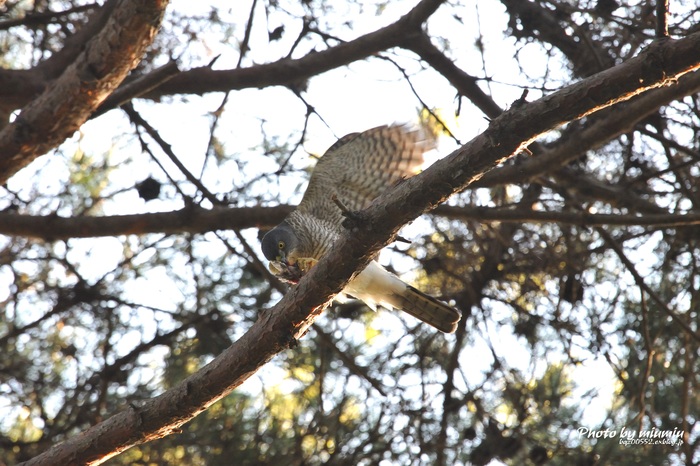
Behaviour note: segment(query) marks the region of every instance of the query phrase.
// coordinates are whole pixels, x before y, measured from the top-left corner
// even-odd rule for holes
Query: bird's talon
[[[300,271],[303,274],[308,273],[313,266],[315,266],[318,261],[317,259],[313,258],[299,258],[297,261],[296,266]]]
[[[345,218],[342,223],[342,226],[346,229],[351,231],[356,229],[362,224],[363,220],[359,213],[351,211],[343,212],[343,215]]]
[[[353,230],[359,226],[361,222],[361,217],[357,211],[353,211],[346,207],[344,203],[340,200],[336,194],[333,194],[331,197],[332,201],[337,205],[345,219],[342,223],[343,227],[349,230]]]

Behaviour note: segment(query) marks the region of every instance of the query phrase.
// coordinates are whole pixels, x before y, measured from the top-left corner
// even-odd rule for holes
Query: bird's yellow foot
[[[318,261],[317,259],[313,258],[298,258],[296,264],[296,265],[302,272],[302,274],[306,274],[313,266],[315,266]]]

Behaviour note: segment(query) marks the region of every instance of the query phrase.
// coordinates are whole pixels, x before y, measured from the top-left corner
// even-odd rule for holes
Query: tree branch
[[[170,212],[94,217],[77,217],[67,218],[54,215],[40,216],[28,216],[2,212],[0,216],[0,234],[38,238],[50,241],[55,240],[74,238],[128,235],[132,234],[141,235],[151,233],[202,233],[219,230],[274,226],[290,213],[293,207],[285,205],[264,208],[260,207],[241,207],[233,209],[215,207],[210,211],[193,204],[178,211]]]
[[[116,108],[156,88],[160,85],[180,72],[176,60],[171,60],[170,62],[144,75],[141,75],[132,79],[127,78],[121,86],[112,93],[109,97],[105,99],[99,107],[90,117],[91,119],[101,115],[114,108]]]
[[[33,216],[4,212],[0,212],[0,234],[42,239],[48,241],[81,238],[128,235],[142,235],[152,233],[174,234],[183,233],[203,233],[220,230],[255,228],[268,228],[280,223],[295,207],[290,205],[281,205],[269,207],[246,207],[205,209],[196,205],[191,205],[177,211],[170,212],[107,216],[61,217],[55,215]],[[586,212],[569,212],[543,211],[520,208],[502,208],[440,205],[433,210],[432,214],[453,219],[508,223],[553,223],[583,226],[641,226],[659,228],[700,226],[700,213],[664,213],[639,215],[631,214],[594,214]]]
[[[302,81],[324,72],[344,66],[377,53],[400,45],[408,38],[421,33],[421,27],[445,0],[422,0],[417,6],[394,23],[383,28],[355,39],[321,51],[314,51],[297,60],[287,58],[271,63],[229,70],[213,70],[209,67],[201,67],[186,71],[172,78],[145,96],[156,100],[165,95],[185,93],[201,95],[210,92],[222,92],[247,88],[260,88],[278,85],[288,85]]]
[[[72,14],[90,11],[97,8],[100,6],[94,3],[92,4],[80,5],[60,11],[53,11],[49,10],[44,12],[26,14],[24,17],[9,19],[0,21],[0,30],[8,30],[17,26],[33,26],[50,24],[58,19]]]
[[[516,165],[504,166],[490,172],[474,185],[480,187],[499,184],[523,182],[546,173],[556,173],[559,168],[617,137],[633,130],[636,125],[645,118],[657,112],[659,108],[673,101],[700,91],[700,72],[696,71],[679,78],[675,85],[652,90],[634,98],[623,105],[606,110],[603,115],[596,115],[596,120],[586,127],[581,129],[575,136],[563,138],[554,145],[547,147],[539,146],[534,156]],[[615,197],[608,200],[623,201],[619,193],[615,193]],[[562,172],[561,177],[567,178]]]
[[[87,10],[88,19],[86,24],[73,34],[67,37],[61,50],[53,54],[30,69],[8,69],[0,68],[0,110],[9,111],[26,106],[33,99],[45,90],[53,80],[59,77],[70,65],[83,50],[86,43],[103,29],[117,3],[117,0],[107,0],[102,6],[94,5],[94,11]]]
[[[485,187],[508,183],[524,182],[543,174],[553,172],[598,146],[626,132],[631,131],[638,122],[658,111],[658,108],[682,97],[697,93],[700,89],[700,72],[694,72],[681,77],[675,85],[653,90],[635,98],[621,107],[617,107],[597,116],[595,122],[580,131],[577,137],[568,137],[561,143],[547,147],[539,145],[533,150],[536,156],[517,164],[501,167],[485,174],[483,178],[474,183],[473,187]],[[435,46],[426,35],[422,34],[407,41],[404,45],[438,71],[455,87],[460,94],[467,97],[489,118],[497,118],[503,110],[477,85],[477,78],[469,75],[455,65],[453,61]],[[617,192],[612,195],[604,190],[591,188],[605,200],[618,202],[624,201]],[[568,180],[566,173],[559,173],[558,176]],[[578,179],[579,185],[585,184],[585,180]]]
[[[83,50],[61,76],[51,83],[42,94],[24,108],[15,121],[5,127],[0,133],[0,184],[4,182],[17,171],[62,142],[83,124],[105,98],[111,94],[140,60],[146,48],[154,39],[168,1],[136,0],[124,0],[117,5],[104,26],[85,46]]]
[[[128,102],[121,107],[134,125],[144,128],[147,133],[158,145],[163,152],[185,177],[191,183],[197,188],[202,195],[214,205],[220,204],[220,202],[203,184],[199,179],[190,172],[180,160],[173,151],[171,146],[163,139],[158,131],[135,110],[132,104]],[[177,184],[170,175],[170,180],[175,184]]]
[[[545,43],[550,43],[564,54],[572,64],[576,76],[585,77],[612,66],[614,62],[607,50],[593,43],[585,30],[576,27],[575,23],[567,24],[565,28],[556,12],[551,10],[536,2],[513,0],[501,0],[511,17],[511,27],[513,31],[513,35],[519,38],[528,37],[534,37]],[[575,30],[578,35],[578,40],[567,31],[571,29]],[[520,27],[515,25],[515,17],[520,21]],[[582,47],[581,42],[587,45]]]

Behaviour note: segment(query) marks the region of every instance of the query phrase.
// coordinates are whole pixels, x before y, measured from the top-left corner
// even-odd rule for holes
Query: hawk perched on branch
[[[327,150],[314,169],[309,184],[299,205],[287,218],[262,238],[262,251],[270,263],[270,269],[275,275],[288,282],[297,282],[332,246],[341,233],[344,215],[336,199],[352,211],[364,209],[387,188],[401,180],[414,174],[423,162],[423,153],[433,147],[433,137],[426,138],[424,131],[406,126],[381,126],[361,133],[352,133],[340,139]],[[444,332],[453,333],[461,316],[458,311],[405,283],[373,260],[369,265],[348,284],[343,292],[361,300],[375,310],[377,305],[402,310]]]

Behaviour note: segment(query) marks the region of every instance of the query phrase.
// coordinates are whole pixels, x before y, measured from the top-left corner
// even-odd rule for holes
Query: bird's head
[[[270,271],[276,276],[282,280],[291,283],[298,283],[303,273],[297,263],[297,247],[299,243],[299,239],[289,224],[283,221],[282,223],[270,231],[263,237],[261,245],[263,253],[270,262],[269,267]]]
[[[299,241],[295,233],[289,224],[284,221],[264,235],[261,245],[263,253],[268,260],[278,262],[288,266],[295,264],[296,251]]]

